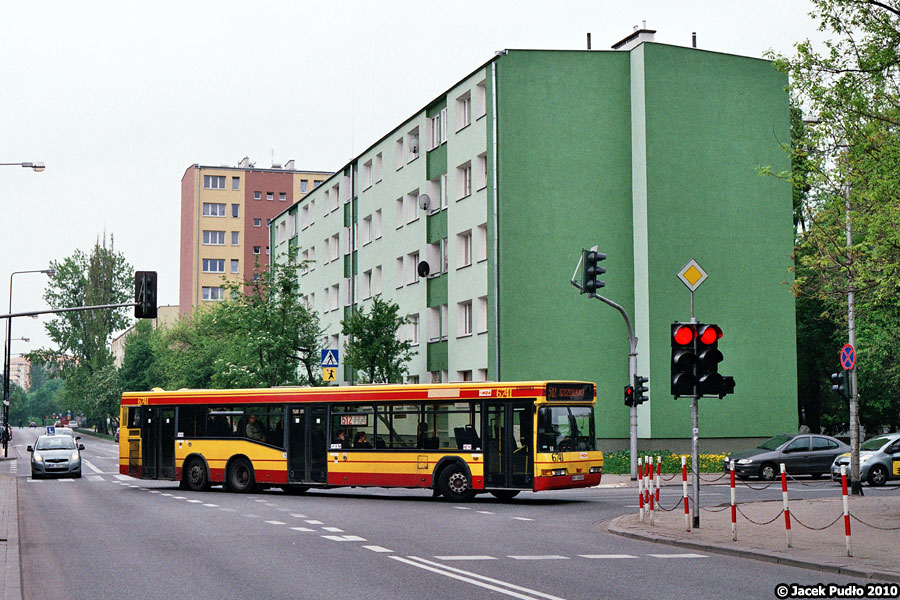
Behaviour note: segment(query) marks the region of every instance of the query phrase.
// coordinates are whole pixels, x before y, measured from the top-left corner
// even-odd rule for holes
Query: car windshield
[[[891,438],[886,436],[881,436],[873,438],[866,441],[860,445],[860,450],[879,450],[882,446],[891,441]]]
[[[771,438],[764,442],[759,445],[758,448],[769,450],[774,450],[790,440],[793,437],[784,435],[780,435]]]
[[[71,436],[62,436],[44,437],[38,440],[36,447],[36,450],[59,450],[74,449],[75,447],[74,439]]]

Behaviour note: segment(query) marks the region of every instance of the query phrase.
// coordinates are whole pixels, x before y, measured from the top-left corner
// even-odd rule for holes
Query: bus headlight
[[[542,476],[561,476],[566,475],[567,471],[564,467],[560,469],[542,470]]]
[[[590,468],[589,473],[593,474],[602,473],[602,467],[598,466],[596,466]]]

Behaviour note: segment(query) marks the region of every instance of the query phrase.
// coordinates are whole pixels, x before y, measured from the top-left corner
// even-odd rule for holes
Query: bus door
[[[529,489],[533,487],[533,425],[534,405],[530,402],[500,403],[489,401],[486,405],[486,424],[484,430],[485,487],[504,488],[524,488]]]
[[[308,482],[323,483],[327,481],[327,459],[326,440],[327,408],[321,405],[288,407],[288,481],[293,483]]]
[[[176,421],[174,408],[148,407],[143,407],[141,423],[142,455],[142,479],[175,479],[175,435]]]

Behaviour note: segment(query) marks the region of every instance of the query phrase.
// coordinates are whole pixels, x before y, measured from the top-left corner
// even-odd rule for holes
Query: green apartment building
[[[607,255],[604,295],[622,305],[632,317],[639,340],[638,373],[650,377],[650,401],[638,407],[641,447],[685,448],[691,433],[689,399],[676,400],[669,394],[670,323],[690,318],[690,293],[675,274],[692,258],[710,274],[694,295],[696,319],[721,325],[722,373],[736,378],[736,392],[724,399],[700,399],[700,425],[705,451],[734,444],[734,438],[756,438],[797,429],[794,301],[787,284],[793,240],[791,190],[786,182],[758,174],[762,165],[784,172],[790,165],[781,145],[789,142],[787,79],[764,60],[654,43],[641,30],[620,51],[501,51],[387,134],[271,222],[272,261],[284,262],[291,253],[310,264],[298,273],[302,294],[328,329],[330,347],[343,349],[340,320],[378,294],[397,303],[412,322],[400,334],[413,341],[417,354],[410,365],[409,382],[554,378],[595,381],[598,387],[597,434],[603,448],[627,447],[630,416],[621,391],[628,382],[626,328],[620,313],[581,294],[569,283],[582,249],[597,244]],[[341,369],[339,383],[349,384],[349,373]]]

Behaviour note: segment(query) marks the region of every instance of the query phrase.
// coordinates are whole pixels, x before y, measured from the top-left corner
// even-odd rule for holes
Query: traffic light
[[[722,336],[722,330],[715,324],[697,324],[697,364],[696,375],[698,382],[698,396],[717,396],[721,394],[724,378],[718,372],[718,366],[724,357],[717,347],[718,341]]]
[[[832,390],[840,395],[845,400],[849,400],[849,391],[848,370],[842,370],[841,372],[833,373],[830,377],[832,384]]]
[[[596,297],[599,289],[605,286],[605,282],[598,279],[598,277],[606,272],[606,269],[599,265],[600,261],[606,260],[606,255],[597,251],[595,247],[590,250],[583,250],[583,282],[582,293],[587,293],[592,297]]]
[[[671,329],[671,394],[676,397],[683,396],[692,396],[696,395],[697,380],[694,373],[694,368],[697,363],[696,344],[697,330],[694,324],[677,322],[672,324]]]
[[[648,378],[635,375],[634,378],[634,402],[636,406],[648,400],[646,393],[650,390],[645,384],[650,380]]]
[[[629,407],[634,406],[634,402],[635,398],[634,393],[634,387],[629,385],[624,387],[624,404]]]
[[[134,300],[136,304],[134,314],[135,318],[157,318],[157,273],[154,271],[135,271],[135,298]]]

